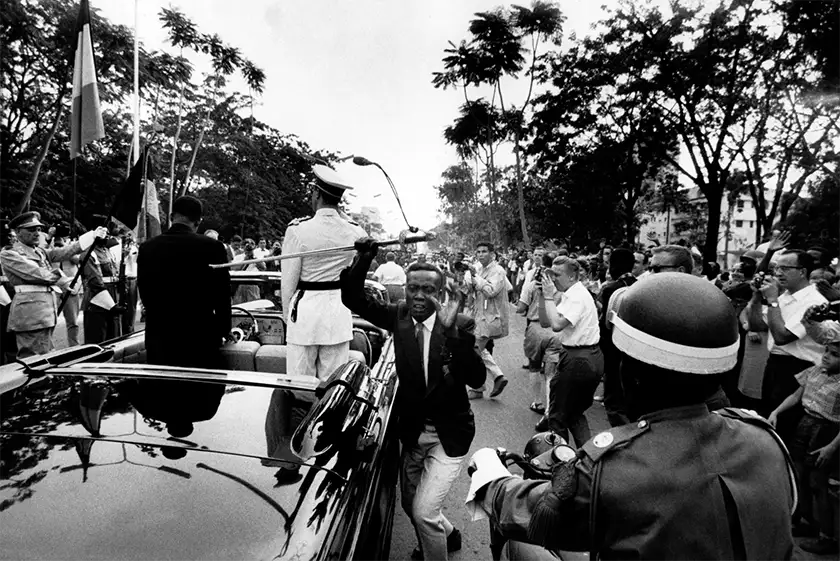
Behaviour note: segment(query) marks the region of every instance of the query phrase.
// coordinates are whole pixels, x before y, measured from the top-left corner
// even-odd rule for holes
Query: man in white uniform
[[[349,359],[349,343],[352,338],[352,313],[342,304],[339,279],[340,271],[351,264],[354,254],[353,250],[347,250],[282,261],[282,303],[287,325],[287,367],[289,373],[314,376],[323,380]],[[317,178],[312,190],[312,206],[316,214],[311,217],[292,221],[287,228],[282,249],[283,254],[346,246],[367,234],[362,228],[339,213],[338,206],[344,191],[352,188],[330,167],[315,164],[312,169]]]

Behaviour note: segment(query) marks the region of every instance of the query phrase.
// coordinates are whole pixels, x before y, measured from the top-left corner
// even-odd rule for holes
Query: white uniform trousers
[[[302,345],[287,343],[287,373],[316,377],[320,380],[325,380],[337,369],[346,363],[349,359],[349,352],[350,341],[329,345]]]

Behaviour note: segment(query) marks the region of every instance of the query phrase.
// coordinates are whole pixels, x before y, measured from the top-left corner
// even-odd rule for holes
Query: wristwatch
[[[778,308],[779,306],[778,300],[773,302],[770,302],[769,301],[768,306],[774,308]]]

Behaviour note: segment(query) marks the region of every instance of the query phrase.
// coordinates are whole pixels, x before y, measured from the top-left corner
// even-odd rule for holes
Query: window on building
[[[744,201],[742,200],[738,200],[736,204],[736,207],[738,211],[740,211],[744,210]]]
[[[743,220],[736,220],[735,222],[735,226],[738,227],[743,227]]]
[[[749,226],[750,228],[754,228],[755,222],[756,221],[750,220],[749,222]]]

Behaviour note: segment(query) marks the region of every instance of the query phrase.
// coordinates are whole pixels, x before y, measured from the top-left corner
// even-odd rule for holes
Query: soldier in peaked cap
[[[579,449],[573,459],[556,463],[551,482],[525,481],[510,475],[495,455],[479,450],[467,505],[479,517],[487,514],[504,535],[556,550],[589,551],[591,559],[788,559],[792,556],[791,514],[797,502],[795,476],[788,452],[769,422],[750,411],[730,408],[711,412],[703,401],[719,389],[720,375],[734,366],[739,342],[735,315],[725,296],[710,283],[687,274],[664,273],[648,277],[628,288],[618,314],[613,314],[613,341],[621,353],[620,374],[631,423],[598,434]]]
[[[65,276],[60,269],[53,268],[50,263],[66,260],[90,247],[94,240],[108,235],[106,229],[101,227],[80,236],[79,240],[58,248],[40,248],[40,234],[45,226],[40,220],[40,213],[32,211],[23,213],[13,219],[9,226],[16,232],[17,240],[11,247],[0,250],[0,264],[5,275],[14,288],[15,293],[11,306],[8,329],[15,332],[18,350],[18,358],[24,358],[49,352],[53,349],[52,334],[56,324],[56,299],[54,294],[60,294],[69,287],[72,278]]]
[[[341,303],[339,276],[341,270],[350,265],[354,254],[349,251],[286,260],[282,262],[282,303],[287,322],[288,368],[291,373],[315,376],[323,380],[348,359],[352,328],[351,312]],[[338,206],[345,191],[352,189],[333,169],[322,165],[315,165],[311,168],[317,177],[312,189],[312,206],[315,216],[293,220],[286,230],[282,253],[287,254],[342,246],[367,235],[362,228],[339,213]]]
[[[353,251],[328,253],[284,260],[281,264],[282,305],[287,325],[287,372],[295,374],[314,376],[322,381],[349,359],[349,345],[353,335],[351,311],[342,304],[339,277],[341,270],[350,265],[354,255]],[[286,229],[281,254],[286,254],[344,246],[368,234],[359,225],[349,220],[339,212],[338,207],[344,192],[352,189],[335,171],[325,165],[312,165],[316,180],[312,186],[311,199],[314,216],[293,220]],[[277,473],[278,482],[297,477],[294,467],[283,467]],[[279,442],[285,450],[291,434],[279,436]]]

